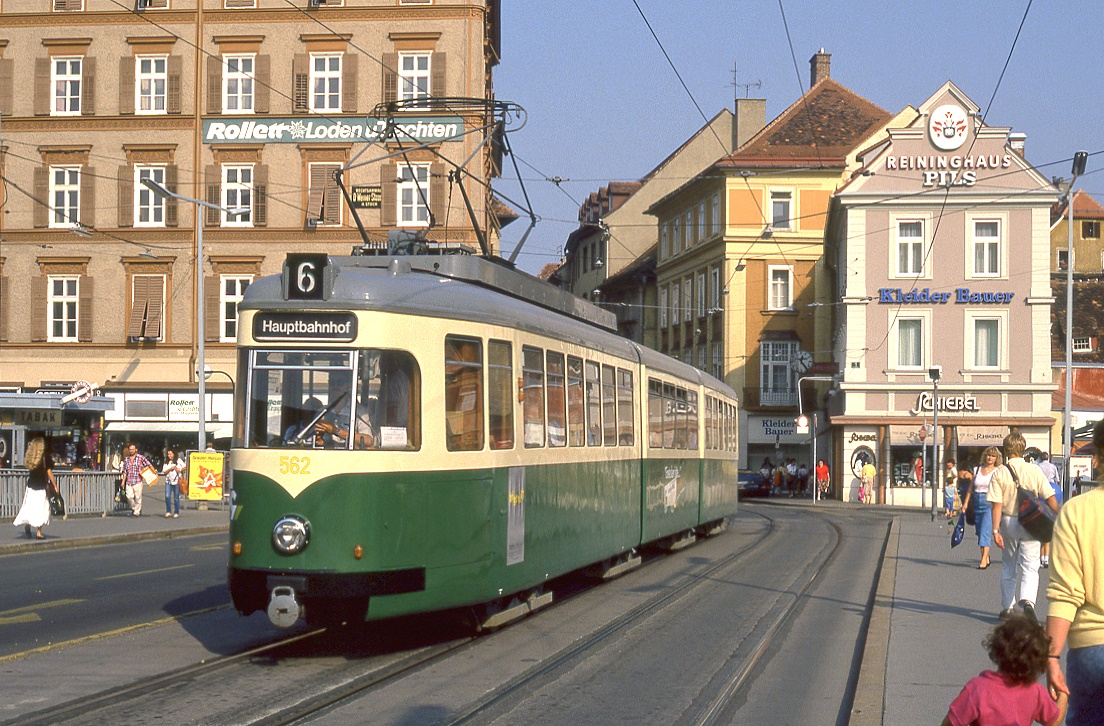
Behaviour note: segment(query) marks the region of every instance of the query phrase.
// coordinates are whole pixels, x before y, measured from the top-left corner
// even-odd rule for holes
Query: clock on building
[[[810,369],[813,363],[813,355],[808,351],[798,349],[793,355],[790,360],[790,365],[791,369],[800,374],[804,373]]]

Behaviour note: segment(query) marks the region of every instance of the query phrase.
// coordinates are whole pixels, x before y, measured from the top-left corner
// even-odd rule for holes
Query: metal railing
[[[116,503],[115,496],[119,474],[112,471],[55,471],[54,476],[60,493],[65,501],[67,515],[79,515],[98,514],[102,516],[115,511],[129,511],[129,503]],[[2,469],[0,473],[0,520],[13,520],[22,504],[29,473],[22,469]]]

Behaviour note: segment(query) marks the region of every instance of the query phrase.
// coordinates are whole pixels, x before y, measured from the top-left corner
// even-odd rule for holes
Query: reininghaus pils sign
[[[462,140],[465,124],[460,117],[406,117],[395,119],[389,130],[388,120],[372,118],[283,117],[256,117],[258,118],[203,119],[203,144],[233,142],[296,143],[345,141],[405,143],[419,144]]]

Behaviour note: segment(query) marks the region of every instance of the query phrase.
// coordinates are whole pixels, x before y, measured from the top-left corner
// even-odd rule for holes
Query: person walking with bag
[[[1008,463],[996,470],[991,480],[987,497],[993,511],[994,543],[1003,550],[1000,588],[1001,602],[1000,619],[1008,619],[1014,615],[1017,598],[1025,616],[1030,619],[1036,619],[1034,607],[1038,590],[1041,543],[1026,530],[1017,519],[1017,491],[1021,490],[1039,496],[1054,512],[1059,511],[1053,488],[1039,468],[1023,459],[1026,443],[1021,433],[1014,431],[1004,438],[1004,448]]]
[[[23,502],[13,524],[17,526],[23,525],[26,538],[32,538],[31,529],[35,529],[34,539],[46,539],[41,529],[50,523],[50,509],[47,490],[51,486],[56,492],[56,484],[52,469],[53,463],[46,451],[46,443],[44,438],[36,437],[28,444],[24,455],[23,466],[30,471]]]
[[[1002,465],[1002,455],[997,447],[989,446],[982,453],[979,466],[975,468],[962,507],[967,513],[967,521],[971,520],[971,511],[981,553],[978,569],[987,569],[990,564],[990,550],[994,528],[991,508],[987,497],[992,477],[997,468]]]
[[[166,451],[166,460],[162,470],[165,481],[165,488],[166,518],[179,518],[180,504],[180,480],[184,467],[183,461],[176,458],[174,453],[171,449]]]
[[[148,467],[152,469],[152,464],[148,458],[138,453],[137,446],[131,442],[126,447],[126,456],[122,462],[121,467],[126,494],[132,508],[131,516],[137,517],[141,515],[143,489],[146,483],[142,476],[142,470]]]
[[[1061,693],[1069,694],[1069,711],[1067,723],[1073,726],[1104,725],[1104,550],[1100,547],[1104,537],[1104,488],[1097,486],[1072,499],[1062,507],[1055,525],[1051,548],[1052,556],[1047,594],[1048,600],[1047,632],[1051,639],[1047,672],[1048,685],[1052,698]],[[1099,481],[1104,462],[1104,420],[1096,424],[1093,431],[1094,456],[1093,463]],[[1068,639],[1069,649],[1066,659],[1067,673],[1062,672],[1060,657]]]

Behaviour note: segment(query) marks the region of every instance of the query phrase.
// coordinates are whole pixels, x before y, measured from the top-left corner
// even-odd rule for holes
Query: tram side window
[[[488,344],[488,395],[490,447],[497,450],[512,449],[514,445],[514,389],[512,359],[512,346],[510,342],[491,340]]]
[[[698,408],[698,394],[694,391],[687,391],[687,449],[698,450],[699,425]]]
[[[736,451],[737,445],[736,435],[737,429],[736,412],[735,407],[731,404],[726,404],[726,409],[727,413],[726,420],[728,434],[726,438],[726,449],[729,451]]]
[[[594,362],[586,361],[585,366],[585,376],[587,411],[587,446],[602,446],[601,396],[601,389],[599,377],[600,365]]]
[[[654,449],[663,448],[663,421],[664,401],[661,382],[655,379],[649,379],[648,414],[648,435],[649,447]]]
[[[662,383],[663,391],[664,405],[663,414],[663,448],[671,449],[675,448],[676,430],[677,421],[676,412],[675,387],[672,384],[666,383]]]
[[[688,413],[686,397],[686,390],[680,387],[675,387],[675,410],[676,416],[674,448],[682,450],[687,448],[688,432]]]
[[[545,435],[544,402],[544,372],[543,351],[537,348],[523,347],[523,387],[524,443],[526,448],[544,447]]]
[[[567,394],[568,416],[568,440],[571,447],[585,446],[586,435],[585,414],[585,403],[583,379],[583,362],[580,357],[567,356]]]
[[[565,376],[565,359],[563,354],[549,351],[547,355],[547,397],[548,419],[548,444],[552,447],[562,447],[566,445],[567,418],[566,405]]]
[[[706,434],[706,449],[711,451],[714,447],[714,407],[715,399],[711,396],[706,396],[706,405],[705,414],[706,420],[705,424]]]
[[[618,445],[629,446],[634,445],[634,410],[633,399],[634,395],[633,382],[633,372],[622,369],[617,369],[618,383],[617,393],[618,405]]]
[[[601,370],[602,380],[603,435],[603,442],[605,446],[617,446],[617,422],[616,399],[615,370],[613,366],[603,365]]]
[[[476,339],[447,336],[445,340],[445,404],[446,448],[451,451],[465,451],[482,450],[483,444],[482,379],[483,375],[482,342]]]

